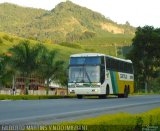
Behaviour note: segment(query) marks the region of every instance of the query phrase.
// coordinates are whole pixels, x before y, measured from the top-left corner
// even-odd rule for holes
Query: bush
[[[13,38],[8,36],[9,35],[4,35],[3,38],[4,39],[8,41],[13,42],[14,39]]]
[[[73,43],[64,42],[59,44],[62,46],[64,46],[72,48],[81,49],[81,46],[77,44]]]
[[[50,95],[0,95],[0,100],[33,100],[48,99],[55,99],[70,98],[75,98],[75,96],[64,96]]]
[[[4,43],[3,42],[3,41],[0,37],[0,44]]]
[[[9,41],[9,36],[8,35],[4,35],[3,38],[4,39],[8,41]]]
[[[107,130],[108,131],[128,131],[136,130],[137,131],[141,130],[146,129],[146,130],[152,127],[158,128],[158,127],[160,124],[160,108],[156,108],[156,109],[151,110],[147,112],[139,114],[132,114],[124,113],[110,114],[99,116],[94,118],[90,118],[78,121],[72,122],[66,122],[56,125],[70,125],[83,126],[85,122],[86,127],[87,125],[87,130],[91,130],[98,131],[102,130],[103,131]],[[160,130],[160,127],[159,128]]]

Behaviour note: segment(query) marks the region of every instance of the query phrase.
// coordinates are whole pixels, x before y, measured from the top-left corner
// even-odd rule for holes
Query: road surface
[[[81,119],[89,117],[94,117],[101,114],[115,113],[119,112],[140,113],[146,111],[147,111],[156,107],[160,107],[160,95],[149,95],[147,96],[131,96],[128,98],[119,98],[113,97],[106,99],[78,99],[74,98],[70,99],[61,99],[39,100],[27,100],[5,101],[0,101],[0,125],[5,124],[14,124],[18,125],[35,124],[50,124],[58,122],[66,121],[75,120]]]

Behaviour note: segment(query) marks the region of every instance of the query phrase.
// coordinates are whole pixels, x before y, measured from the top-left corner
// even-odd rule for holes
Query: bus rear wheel
[[[81,95],[77,95],[78,100],[79,99],[82,99],[84,97]]]
[[[128,88],[125,88],[124,90],[124,94],[118,94],[118,98],[128,98],[128,94],[129,92]]]
[[[128,92],[129,94],[128,88],[125,88],[124,93],[124,98],[128,98]]]
[[[122,94],[118,94],[118,98],[123,98],[124,95]]]

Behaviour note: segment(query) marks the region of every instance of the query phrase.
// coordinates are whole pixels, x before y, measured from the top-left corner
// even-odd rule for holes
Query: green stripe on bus
[[[111,76],[111,80],[113,89],[113,93],[115,94],[118,93],[118,86],[116,78],[116,72],[112,71],[110,71]]]

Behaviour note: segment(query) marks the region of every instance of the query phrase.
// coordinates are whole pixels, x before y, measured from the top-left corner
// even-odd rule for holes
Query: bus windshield
[[[70,66],[69,71],[69,82],[82,83],[86,83],[90,82],[88,83],[94,82],[92,83],[99,82],[100,80],[100,66]]]
[[[95,65],[101,64],[101,58],[99,57],[71,57],[70,61],[70,65],[77,65],[90,64],[88,65],[93,64],[91,65],[95,64],[93,65],[97,64]]]

